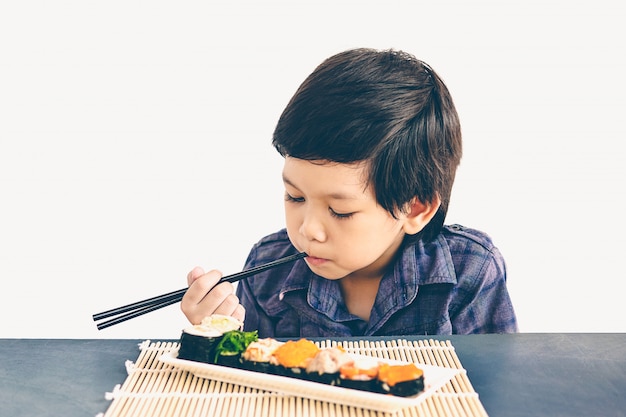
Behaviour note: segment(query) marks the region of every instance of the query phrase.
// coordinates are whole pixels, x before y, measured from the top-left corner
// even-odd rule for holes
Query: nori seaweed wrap
[[[242,323],[238,320],[232,317],[215,314],[204,318],[200,324],[189,327],[183,330],[179,342],[178,358],[208,363],[215,363],[215,349],[225,333],[229,331],[241,329]]]
[[[178,353],[178,358],[200,362],[208,363],[212,363],[215,356],[214,349],[217,344],[220,340],[222,336],[204,336],[190,333],[183,329],[180,339],[180,347]]]

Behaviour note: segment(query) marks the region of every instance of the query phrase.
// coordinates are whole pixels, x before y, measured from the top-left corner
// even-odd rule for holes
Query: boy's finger
[[[204,269],[198,266],[194,268],[187,274],[187,278],[188,286],[190,285],[197,279],[205,274]]]

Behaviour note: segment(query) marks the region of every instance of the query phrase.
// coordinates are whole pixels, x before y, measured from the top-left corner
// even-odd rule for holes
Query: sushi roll
[[[306,373],[307,379],[316,382],[332,385],[337,385],[339,382],[340,368],[353,362],[353,358],[340,347],[333,347],[320,350],[308,363],[306,367]]]
[[[306,368],[309,362],[319,352],[320,348],[312,341],[305,339],[301,339],[296,341],[290,340],[286,342],[275,350],[270,361],[271,364],[275,365],[277,374],[296,378],[305,379]]]
[[[382,364],[379,368],[378,378],[382,392],[402,397],[408,397],[416,395],[424,390],[424,381],[423,370],[411,363],[398,365]]]
[[[215,314],[204,318],[200,324],[183,329],[179,342],[178,358],[208,363],[215,363],[215,348],[226,332],[241,329],[243,325],[241,321],[229,316]]]
[[[243,369],[265,373],[276,373],[275,366],[270,363],[274,351],[284,343],[272,338],[264,338],[251,342],[241,356],[241,365]]]
[[[364,357],[359,357],[359,358],[340,367],[340,374],[338,382],[338,385],[343,387],[377,393],[381,392],[379,383],[377,378],[380,365],[378,360],[374,358]]]
[[[424,372],[414,364],[393,364],[384,362],[377,358],[358,355],[350,355],[340,346],[321,349],[312,341],[307,339],[291,340],[284,342],[271,338],[258,339],[258,331],[246,332],[242,331],[243,323],[229,316],[213,315],[204,319],[201,324],[184,329],[181,336],[178,358],[237,368],[245,370],[290,377],[304,380],[374,393],[406,397],[417,395],[424,390]]]
[[[220,365],[241,368],[241,356],[247,348],[249,344],[258,340],[258,332],[256,331],[245,332],[240,330],[233,330],[225,333],[215,347],[214,351],[215,351],[214,363]]]

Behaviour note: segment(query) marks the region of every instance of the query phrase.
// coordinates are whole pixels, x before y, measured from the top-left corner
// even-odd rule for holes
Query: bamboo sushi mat
[[[402,417],[413,416],[436,417],[448,416],[471,417],[488,416],[471,384],[460,362],[450,341],[422,340],[416,341],[392,340],[371,342],[365,341],[339,343],[328,341],[318,342],[320,348],[340,345],[349,352],[394,360],[399,360],[462,370],[457,375],[436,392],[417,405],[390,413],[296,397],[198,377],[187,371],[181,370],[159,361],[160,356],[178,348],[178,342],[152,342],[148,340],[139,345],[140,352],[136,362],[126,361],[128,375],[125,381],[105,397],[112,401],[106,412],[96,417],[168,417],[183,416],[187,417],[214,416],[310,417],[317,416],[354,417],[385,416]]]

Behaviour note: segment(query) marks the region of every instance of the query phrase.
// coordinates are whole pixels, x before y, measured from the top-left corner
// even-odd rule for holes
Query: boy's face
[[[309,256],[305,260],[313,272],[328,279],[339,279],[351,274],[356,277],[365,277],[380,278],[401,244],[405,233],[403,228],[407,217],[401,213],[397,220],[376,202],[373,189],[366,185],[366,165],[362,163],[346,164],[318,161],[308,161],[286,156],[283,172],[283,179],[285,186],[285,210],[287,231],[292,244],[300,251],[306,252]]]

